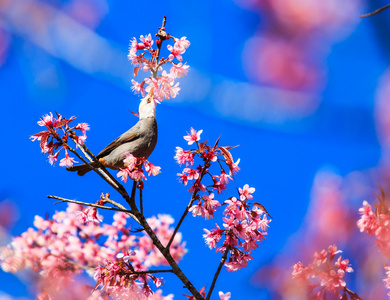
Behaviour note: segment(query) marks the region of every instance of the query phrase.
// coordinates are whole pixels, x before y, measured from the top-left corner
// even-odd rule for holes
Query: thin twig
[[[138,274],[146,274],[161,273],[173,273],[173,269],[168,269],[170,270],[156,270],[140,271],[136,271],[133,273]]]
[[[348,292],[349,295],[353,295],[355,299],[362,300],[363,300],[358,294],[352,291],[346,287],[344,288],[346,292]]]
[[[67,146],[68,150],[72,152],[74,154],[84,163],[90,166],[92,170],[93,170],[108,183],[114,188],[114,189],[119,190],[119,186],[108,177],[107,174],[103,173],[104,172],[99,172],[99,169],[94,167],[81,156],[78,152],[68,145]]]
[[[160,60],[159,62],[159,60],[162,43],[163,41],[167,39],[167,33],[165,32],[166,16],[164,16],[163,20],[162,25],[159,29],[158,33],[155,35],[161,39],[156,43],[157,45],[157,49],[155,61],[155,65],[153,70],[152,71],[153,78],[157,79],[157,74],[159,67]]]
[[[133,181],[133,183],[131,195],[130,200],[132,203],[129,203],[130,207],[133,203],[134,205],[135,207],[135,200],[136,188],[137,182],[135,181]]]
[[[95,162],[99,163],[99,168],[94,167],[80,156],[75,150],[68,145],[67,146],[72,153],[73,153],[79,158],[86,164],[90,166],[92,170],[93,170],[108,183],[119,193],[125,198],[127,197],[128,199],[128,195],[126,190],[117,180],[98,160],[88,148],[84,145],[81,146],[73,137],[71,137],[74,143],[79,146],[79,148],[90,162]],[[74,135],[76,134],[72,132],[70,132]]]
[[[96,204],[90,203],[74,200],[64,198],[52,195],[48,195],[47,198],[61,200],[58,202],[53,203],[55,204],[62,203],[66,202],[79,204],[82,205],[94,207],[103,209],[117,211],[126,213],[132,217],[133,219],[139,223],[140,223],[136,217],[134,216],[133,212],[122,208],[116,208],[104,206]]]
[[[192,195],[190,201],[180,219],[166,247],[166,251],[169,251],[169,249],[180,227],[188,213],[190,208],[191,208],[193,203],[197,198],[198,189]],[[201,181],[203,177],[207,172],[207,168],[208,169],[206,166],[207,162],[205,162],[205,165],[202,170],[199,180],[199,184],[201,184]]]
[[[192,196],[190,201],[180,219],[166,247],[166,251],[169,251],[169,249],[180,227],[188,213],[190,208],[191,208],[193,203],[196,199],[196,196],[197,192],[195,192]]]
[[[111,204],[115,206],[116,206],[121,209],[126,210],[126,208],[122,205],[121,204],[114,201],[110,199],[106,196],[105,195],[102,199],[103,201]]]
[[[366,14],[361,15],[360,17],[363,18],[370,17],[380,13],[381,12],[386,9],[390,7],[390,4],[387,5],[378,9],[373,12]]]
[[[212,293],[219,275],[222,268],[227,258],[228,253],[230,249],[229,247],[226,247],[226,249],[221,259],[220,263],[216,272],[213,279],[210,289],[206,298],[204,299],[209,300],[210,298]]]
[[[144,189],[140,188],[140,211],[142,215],[144,215],[143,212],[143,198],[142,194],[143,196],[142,192],[143,190]]]

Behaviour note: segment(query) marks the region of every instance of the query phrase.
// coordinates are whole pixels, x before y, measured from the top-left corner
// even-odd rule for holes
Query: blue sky
[[[96,153],[137,121],[129,111],[137,111],[139,98],[130,91],[132,67],[126,58],[129,39],[154,32],[161,23],[163,15],[167,15],[167,31],[176,37],[187,36],[192,44],[184,56],[192,71],[181,84],[182,90],[176,100],[164,102],[156,108],[160,139],[149,161],[162,167],[162,174],[147,181],[145,187],[145,210],[148,215],[167,213],[178,219],[188,202],[190,195],[178,181],[176,175],[181,169],[173,159],[175,146],[186,146],[182,138],[191,127],[204,130],[201,138],[213,141],[221,135],[221,145],[241,145],[232,151],[235,158],[241,158],[241,170],[229,190],[222,197],[230,197],[236,188],[247,183],[256,188],[255,199],[263,204],[273,217],[267,240],[252,254],[255,258],[247,268],[236,273],[222,272],[215,291],[231,291],[234,299],[266,299],[266,291],[251,284],[250,279],[255,272],[282,250],[289,236],[298,230],[307,210],[314,176],[323,166],[330,166],[342,176],[356,170],[364,170],[376,166],[382,154],[376,135],[373,111],[378,80],[387,67],[387,61],[383,54],[384,45],[378,42],[376,22],[368,19],[362,21],[340,40],[333,43],[320,61],[327,78],[322,89],[308,92],[294,91],[294,95],[309,97],[316,106],[308,111],[285,108],[271,97],[290,97],[292,92],[255,82],[244,72],[242,55],[246,43],[263,24],[264,19],[253,11],[245,10],[232,1],[197,1],[192,2],[170,1],[150,1],[147,7],[135,7],[127,1],[99,1],[103,15],[94,30],[80,31],[57,36],[52,44],[46,44],[18,27],[6,14],[3,18],[3,27],[10,35],[10,44],[5,62],[0,68],[2,146],[0,150],[3,166],[0,184],[0,201],[7,199],[18,204],[19,218],[12,230],[13,235],[19,234],[31,225],[35,215],[51,214],[56,210],[62,209],[65,205],[55,205],[45,196],[53,194],[67,198],[93,202],[97,200],[101,192],[111,192],[118,201],[120,197],[93,173],[81,178],[57,166],[53,168],[41,154],[37,143],[32,143],[28,137],[40,130],[36,123],[43,114],[56,111],[66,116],[77,115],[80,121],[92,125],[87,140],[88,147]],[[189,252],[181,264],[197,288],[210,284],[220,256],[207,248],[202,238],[203,228],[211,228],[217,219],[207,222],[189,217],[181,228]],[[23,283],[11,275],[0,272],[0,290],[15,297],[33,297],[23,287]],[[175,278],[166,276],[165,293],[174,293],[179,300],[182,286]],[[67,2],[53,1],[35,1],[55,7],[65,6]]]

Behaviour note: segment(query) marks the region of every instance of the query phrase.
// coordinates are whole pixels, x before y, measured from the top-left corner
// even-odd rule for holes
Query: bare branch
[[[126,213],[139,223],[140,223],[136,217],[134,216],[133,212],[125,209],[121,205],[117,204],[114,204],[115,202],[111,200],[110,199],[110,203],[118,207],[118,208],[109,207],[96,204],[92,203],[90,203],[74,200],[64,198],[52,195],[50,195],[46,196],[50,199],[56,199],[61,201],[54,203],[55,204],[66,202],[70,203],[74,203],[82,205],[94,207],[109,210],[118,211]]]
[[[373,12],[366,14],[361,15],[360,17],[363,18],[370,17],[376,15],[390,7],[390,4],[387,5],[378,9]]]
[[[226,247],[226,249],[221,260],[217,270],[214,276],[210,289],[206,298],[206,300],[209,300],[211,296],[212,293],[221,270],[227,258],[228,253],[230,249],[229,247]]]

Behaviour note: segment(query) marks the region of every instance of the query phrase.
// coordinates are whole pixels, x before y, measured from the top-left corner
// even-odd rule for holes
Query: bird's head
[[[141,102],[139,106],[139,119],[145,119],[149,117],[155,117],[156,115],[156,101],[153,96],[153,92],[151,90],[142,100],[141,98]]]

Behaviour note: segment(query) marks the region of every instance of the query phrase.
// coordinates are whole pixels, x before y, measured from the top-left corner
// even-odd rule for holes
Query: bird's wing
[[[131,129],[124,133],[112,142],[101,151],[97,156],[98,159],[107,155],[116,148],[121,145],[125,143],[133,141],[139,138],[139,130],[137,130],[139,126],[137,126],[138,124],[134,125]]]

